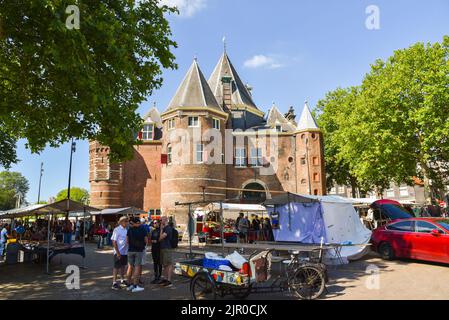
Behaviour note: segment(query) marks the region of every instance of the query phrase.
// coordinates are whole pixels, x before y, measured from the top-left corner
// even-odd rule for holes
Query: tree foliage
[[[85,189],[77,187],[71,187],[70,190],[70,199],[76,201],[80,202],[84,204],[88,204],[89,200],[89,192]],[[55,201],[59,201],[62,200],[67,199],[68,193],[68,189],[64,189],[60,191],[59,191],[57,195],[56,196]]]
[[[17,200],[17,196],[20,192],[22,204],[24,202],[27,193],[29,189],[29,184],[27,179],[19,172],[14,172],[4,171],[0,173],[0,210],[7,210],[15,208]]]
[[[73,137],[80,139],[94,139],[110,147],[112,160],[123,160],[132,157],[132,148],[142,121],[136,111],[139,104],[158,87],[162,86],[162,68],[177,68],[171,50],[177,45],[172,39],[171,29],[164,15],[177,11],[152,0],[90,0],[86,1],[64,0],[0,0],[0,137],[0,165],[7,166],[17,161],[14,150],[16,141],[24,137],[31,152],[39,152],[47,145],[56,146],[68,141]],[[78,5],[80,13],[80,29],[67,29],[66,20],[70,15],[66,11],[68,5]]]
[[[341,163],[346,164],[348,169],[340,172],[341,168],[331,168],[331,176],[348,172],[356,178],[359,184],[368,189],[381,191],[389,186],[391,182],[411,184],[414,176],[424,179],[427,184],[431,181],[434,189],[440,188],[448,182],[449,172],[449,37],[445,36],[442,43],[427,44],[417,43],[406,49],[398,50],[385,61],[379,60],[372,65],[371,70],[365,77],[355,98],[350,103],[340,100],[347,90],[331,92],[324,100],[320,120],[326,135],[332,133],[330,141],[326,141],[326,151]],[[330,163],[335,162],[331,156]]]

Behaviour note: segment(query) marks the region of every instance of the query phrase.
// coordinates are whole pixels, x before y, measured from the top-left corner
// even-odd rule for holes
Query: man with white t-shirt
[[[119,283],[117,281],[117,275],[120,270],[121,281],[121,285],[128,287],[128,283],[126,283],[125,277],[126,267],[128,263],[128,254],[127,233],[128,219],[125,215],[119,219],[119,225],[113,230],[113,234],[111,238],[113,246],[114,254],[113,280],[112,290],[117,290],[121,288]]]

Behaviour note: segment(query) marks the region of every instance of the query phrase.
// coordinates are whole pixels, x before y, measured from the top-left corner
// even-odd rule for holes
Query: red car
[[[410,218],[408,219],[396,220],[374,230],[371,239],[373,245],[373,249],[379,253],[383,259],[391,260],[395,258],[406,258],[443,263],[449,264],[449,219],[439,218]]]

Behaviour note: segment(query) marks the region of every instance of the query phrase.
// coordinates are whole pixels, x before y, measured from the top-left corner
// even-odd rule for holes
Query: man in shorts
[[[141,227],[140,219],[136,217],[131,219],[131,226],[128,231],[127,235],[128,251],[128,283],[130,284],[127,290],[134,293],[143,291],[145,289],[139,285],[140,279],[142,271],[142,267],[145,263],[145,252],[146,246],[148,242],[148,236],[145,229]]]
[[[159,240],[160,244],[161,263],[163,267],[163,276],[166,278],[160,281],[160,286],[168,287],[172,286],[171,278],[173,270],[173,257],[171,241],[173,233],[172,225],[171,227],[168,223],[168,218],[164,215],[161,219],[161,229],[160,236]]]
[[[119,219],[118,226],[114,230],[111,238],[113,247],[114,255],[113,280],[112,290],[116,290],[120,289],[120,285],[117,280],[117,276],[120,271],[121,279],[121,284],[127,286],[128,285],[125,279],[125,269],[128,263],[128,256],[127,231],[128,219],[125,215]]]

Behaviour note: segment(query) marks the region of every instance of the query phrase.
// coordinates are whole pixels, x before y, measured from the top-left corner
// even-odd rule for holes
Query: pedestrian
[[[7,224],[5,224],[1,230],[0,233],[0,258],[4,259],[3,258],[5,251],[6,245],[8,238],[9,225]]]
[[[129,285],[125,279],[125,275],[126,267],[128,263],[128,254],[127,233],[128,219],[126,216],[122,216],[119,220],[118,226],[114,229],[111,238],[113,247],[114,255],[113,280],[112,289],[116,290],[120,289],[120,285],[117,280],[118,273],[120,273],[121,279],[121,285],[128,287]]]
[[[261,223],[257,215],[255,215],[252,222],[252,227],[254,231],[255,235],[255,241],[260,240],[260,235]]]
[[[274,241],[274,237],[271,223],[270,219],[268,217],[264,219],[263,225],[266,238],[267,241]]]
[[[144,288],[139,286],[140,279],[142,271],[142,267],[145,263],[145,257],[144,253],[148,239],[145,229],[141,227],[140,219],[136,217],[131,219],[131,223],[130,227],[127,232],[128,254],[128,270],[127,277],[129,285],[127,290],[133,292],[140,292],[144,290]]]
[[[241,219],[239,220],[239,224],[238,228],[239,232],[240,242],[247,243],[247,239],[249,227],[249,222],[246,216],[242,213],[241,214]]]
[[[169,287],[172,286],[171,278],[173,269],[172,245],[171,241],[173,237],[173,228],[169,225],[167,216],[163,216],[161,219],[161,227],[160,225],[161,230],[159,239],[160,243],[161,261],[163,268],[163,274],[165,279],[161,280],[160,284],[165,287]]]
[[[79,241],[80,239],[80,222],[78,219],[75,224],[75,241]]]
[[[62,224],[58,221],[56,223],[55,230],[55,234],[56,242],[63,242],[63,228]]]
[[[67,244],[71,244],[73,229],[73,228],[72,224],[68,218],[66,218],[63,225],[63,233],[64,243]]]
[[[150,283],[154,284],[158,284],[161,281],[162,271],[161,255],[160,240],[159,242],[161,228],[160,230],[160,224],[158,220],[154,220],[153,225],[153,229],[150,234],[151,246],[151,250],[153,262],[154,270],[154,280]]]

